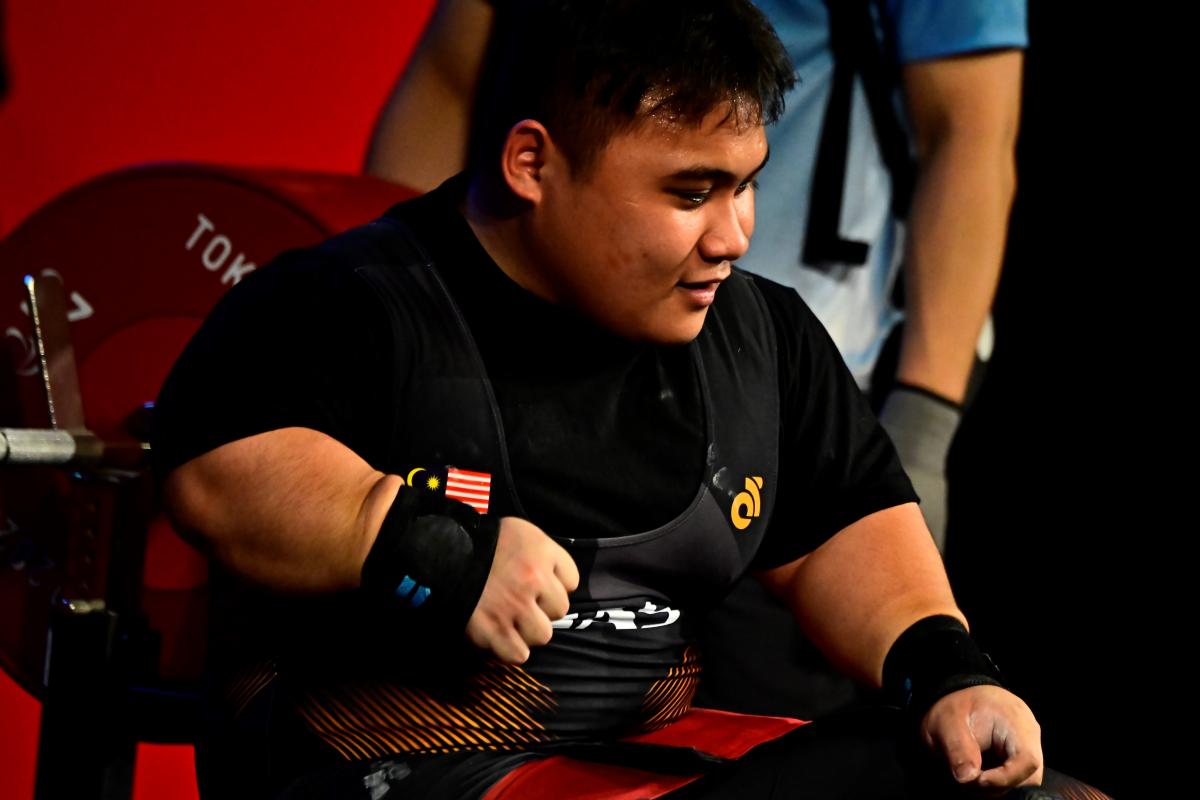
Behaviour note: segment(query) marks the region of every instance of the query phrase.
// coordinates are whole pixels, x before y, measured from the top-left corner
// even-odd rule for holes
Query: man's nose
[[[699,243],[700,255],[709,262],[735,261],[743,256],[748,249],[754,223],[753,198],[746,196],[733,196],[729,201],[711,204],[712,216],[707,230]]]

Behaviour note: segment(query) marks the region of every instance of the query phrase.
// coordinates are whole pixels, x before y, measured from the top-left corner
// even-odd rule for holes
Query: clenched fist
[[[495,654],[502,661],[519,665],[528,659],[531,645],[544,645],[550,641],[552,634],[551,622],[564,616],[569,608],[568,594],[577,588],[579,581],[578,569],[570,555],[539,528],[526,520],[506,516],[501,521],[495,555],[481,596],[467,624],[466,633],[472,643]]]
[[[1012,693],[995,686],[975,686],[948,694],[934,704],[922,721],[921,732],[926,744],[943,755],[959,783],[976,785],[987,790],[1041,784],[1044,772],[1039,725],[1027,705]],[[984,770],[983,757],[985,753],[993,754],[999,764]]]

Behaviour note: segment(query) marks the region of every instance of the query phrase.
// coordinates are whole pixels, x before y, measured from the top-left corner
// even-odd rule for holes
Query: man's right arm
[[[317,593],[352,590],[360,587],[364,563],[403,482],[399,476],[381,473],[336,439],[310,429],[292,427],[234,440],[183,464],[169,474],[163,487],[167,508],[178,529],[203,543],[213,556],[239,576],[277,591],[288,593]],[[512,517],[501,519],[495,553],[483,589],[464,633],[476,645],[513,664],[527,660],[530,646],[549,642],[552,622],[567,613],[568,593],[578,586],[578,572],[568,553],[530,522]]]
[[[310,429],[294,427],[275,430],[227,443],[176,468],[165,480],[164,493],[169,513],[180,531],[200,541],[222,563],[239,575],[271,589],[291,593],[313,593],[351,590],[359,585],[363,563],[403,480],[374,469],[349,448],[325,434]]]

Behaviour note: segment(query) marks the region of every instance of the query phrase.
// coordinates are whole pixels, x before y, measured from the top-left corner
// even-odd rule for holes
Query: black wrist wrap
[[[1002,686],[999,673],[989,656],[980,650],[961,623],[951,616],[932,616],[918,621],[901,634],[887,654],[883,668],[883,690],[887,699],[919,720],[938,699],[957,690],[978,685]]]
[[[362,588],[364,592],[403,616],[435,623],[447,631],[462,632],[479,599],[491,566],[498,537],[499,519],[478,513],[465,504],[432,492],[405,486],[400,489],[382,524],[380,531],[363,565]]]

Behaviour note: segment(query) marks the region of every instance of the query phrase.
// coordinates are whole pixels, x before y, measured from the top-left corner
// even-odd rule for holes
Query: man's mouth
[[[708,307],[714,300],[717,289],[724,277],[705,280],[691,281],[680,281],[675,285],[684,291],[694,304],[700,307]]]

